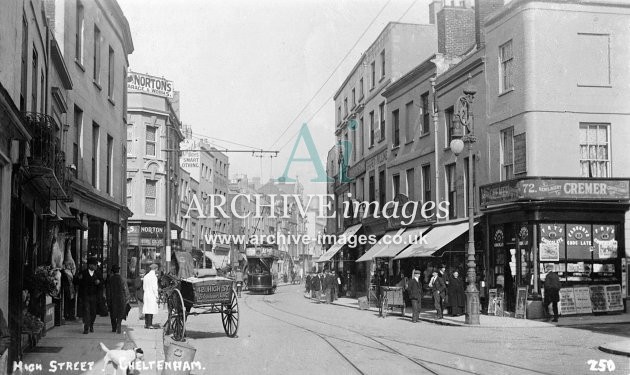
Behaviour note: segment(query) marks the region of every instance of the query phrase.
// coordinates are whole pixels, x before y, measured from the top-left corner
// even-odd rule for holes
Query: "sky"
[[[278,157],[256,157],[248,153],[230,153],[230,176],[245,174],[250,178],[259,176],[263,182],[283,174],[302,124],[306,123],[324,168],[328,151],[335,145],[333,96],[362,54],[390,21],[428,24],[428,0],[126,0],[118,0],[129,22],[135,50],[129,58],[131,71],[163,77],[172,81],[176,90],[180,91],[180,120],[191,127],[196,137],[206,137],[219,148],[279,150]],[[325,194],[326,184],[310,182],[317,175],[311,163],[294,162],[287,176],[299,179],[308,194]],[[307,149],[302,141],[294,157],[308,157]]]

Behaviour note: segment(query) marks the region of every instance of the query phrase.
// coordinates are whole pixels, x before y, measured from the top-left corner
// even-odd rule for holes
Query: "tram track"
[[[318,337],[328,344],[333,350],[360,374],[365,374],[354,361],[344,354],[340,348],[334,344],[331,340],[337,340],[351,344],[360,346],[402,357],[408,360],[431,374],[438,375],[440,374],[417,359],[412,358],[397,350],[376,340],[371,337],[356,331],[351,330],[344,328],[348,331],[370,340],[386,348],[385,349],[369,346],[339,337],[332,335],[324,334],[300,325],[283,320],[271,314],[266,313],[249,305],[248,299],[245,299],[245,304],[254,311],[260,314],[308,332]],[[276,307],[269,301],[268,296],[263,296],[263,301],[265,305],[273,309],[289,315],[295,316],[299,318],[311,321],[310,318],[297,314],[291,313]],[[320,321],[316,321],[317,323],[326,324]],[[466,373],[477,374],[473,372]],[[435,365],[445,366],[440,364]],[[458,370],[460,369],[452,368]]]
[[[314,322],[331,327],[339,328],[351,333],[372,341],[381,346],[381,348],[363,344],[331,335],[326,335],[304,327],[300,325],[288,322],[270,314],[265,313],[252,307],[246,300],[245,303],[255,311],[271,318],[302,329],[316,335],[325,341],[343,357],[347,361],[354,367],[359,368],[353,363],[334,346],[329,339],[337,340],[403,357],[416,365],[433,374],[439,374],[433,369],[427,366],[431,365],[467,374],[480,375],[485,374],[472,370],[448,365],[412,355],[408,355],[392,347],[389,343],[393,343],[409,347],[413,347],[427,351],[455,357],[468,359],[486,364],[491,364],[505,370],[500,373],[509,373],[515,370],[544,375],[553,375],[550,373],[541,371],[516,365],[485,358],[481,358],[469,355],[436,348],[411,342],[404,341],[382,336],[372,336],[356,330],[346,327],[299,314],[277,307],[276,304],[268,299],[271,296],[264,296],[262,301],[270,308],[288,315],[296,317],[310,322]],[[286,292],[277,292],[276,295],[281,294],[289,294]]]

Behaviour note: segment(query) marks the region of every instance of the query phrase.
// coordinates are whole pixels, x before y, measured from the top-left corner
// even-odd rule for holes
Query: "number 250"
[[[590,371],[596,371],[603,372],[607,370],[607,371],[611,372],[615,370],[615,365],[613,361],[612,360],[600,359],[599,361],[593,360],[592,359],[587,361],[587,364],[591,365],[590,366]]]

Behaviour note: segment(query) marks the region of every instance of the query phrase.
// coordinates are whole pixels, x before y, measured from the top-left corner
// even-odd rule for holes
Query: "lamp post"
[[[453,139],[450,143],[450,148],[457,157],[462,152],[465,144],[468,146],[468,177],[469,181],[468,186],[468,215],[469,233],[467,253],[467,277],[468,285],[465,292],[466,298],[466,310],[465,323],[472,325],[480,325],[479,312],[480,305],[479,298],[479,292],[476,285],[476,269],[474,239],[474,199],[473,176],[474,171],[472,146],[477,140],[474,134],[474,127],[472,105],[476,92],[476,88],[470,83],[471,75],[469,74],[467,84],[463,91],[464,95],[459,97],[457,103],[457,111],[454,116],[457,118],[456,125],[453,132]]]

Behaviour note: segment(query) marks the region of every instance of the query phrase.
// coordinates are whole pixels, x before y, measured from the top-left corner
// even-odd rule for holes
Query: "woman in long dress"
[[[452,316],[458,316],[464,313],[465,300],[464,287],[463,281],[458,277],[459,275],[458,271],[454,271],[447,287],[448,299],[448,304],[450,308]]]

